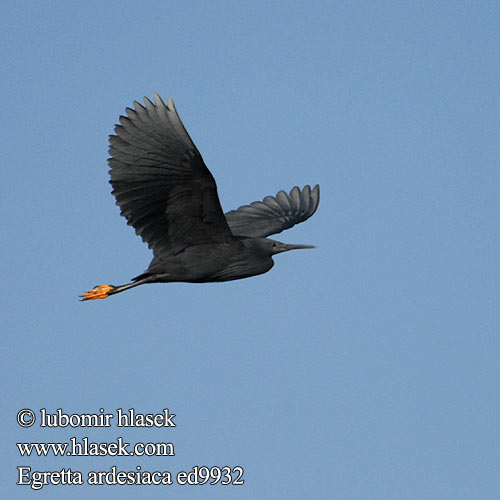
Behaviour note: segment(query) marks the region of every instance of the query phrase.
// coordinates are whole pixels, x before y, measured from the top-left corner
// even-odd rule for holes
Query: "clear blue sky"
[[[2,498],[79,499],[185,499],[498,500],[500,493],[499,181],[500,9],[498,2],[142,2],[5,2],[2,9],[2,184],[2,426]],[[182,119],[217,181],[222,205],[228,210],[296,185],[321,184],[321,207],[311,220],[277,237],[285,242],[318,244],[319,249],[276,256],[274,269],[266,275],[230,283],[201,285],[177,284],[143,286],[103,301],[78,303],[78,294],[99,283],[124,283],[147,268],[151,254],[118,212],[107,181],[107,136],[126,106],[156,91],[165,98],[173,96]],[[38,492],[16,484],[18,464],[37,470],[110,470],[190,470],[193,465],[243,466],[245,486],[47,486]],[[175,429],[47,429],[18,427],[15,414],[22,409],[92,413],[133,407],[144,414],[168,408],[177,415]],[[66,442],[73,436],[93,441],[174,442],[176,457],[20,458],[16,442]]]

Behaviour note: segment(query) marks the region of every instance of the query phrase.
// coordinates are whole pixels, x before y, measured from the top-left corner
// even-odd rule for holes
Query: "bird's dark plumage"
[[[221,208],[214,179],[179,118],[171,98],[166,106],[157,94],[155,105],[145,97],[145,107],[135,101],[135,109],[127,108],[127,117],[120,117],[120,124],[115,127],[116,135],[110,136],[110,180],[117,203],[130,224],[153,251],[155,255],[164,251],[180,251],[193,244],[226,242],[233,238]]]
[[[144,105],[134,102],[134,109],[126,108],[127,116],[121,116],[114,135],[110,136],[109,161],[112,192],[123,216],[153,251],[154,257],[147,271],[128,284],[120,286],[102,285],[82,295],[84,300],[102,298],[143,283],[180,281],[201,282],[237,279],[263,273],[272,267],[272,255],[296,248],[311,248],[306,245],[288,245],[264,238],[306,220],[314,214],[319,202],[319,186],[299,188],[295,187],[288,193],[281,191],[274,197],[268,197],[223,214],[215,181],[182,123],[171,97],[165,105],[159,95],[155,93],[155,103],[144,97]]]
[[[302,191],[296,186],[288,193],[280,190],[275,197],[267,196],[261,201],[257,201],[226,213],[225,217],[234,236],[261,238],[276,234],[306,220],[314,214],[319,204],[319,186],[317,185],[311,190],[310,186],[305,186]]]

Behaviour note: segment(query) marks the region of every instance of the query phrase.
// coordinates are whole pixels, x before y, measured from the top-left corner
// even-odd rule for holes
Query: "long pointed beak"
[[[286,251],[298,249],[309,249],[318,248],[314,245],[313,245],[293,244],[283,244],[283,250],[281,251]]]

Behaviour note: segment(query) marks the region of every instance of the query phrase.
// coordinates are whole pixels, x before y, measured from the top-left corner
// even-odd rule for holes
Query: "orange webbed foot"
[[[103,299],[109,296],[108,292],[115,288],[110,285],[100,285],[84,293],[80,296],[82,301],[98,299]]]

